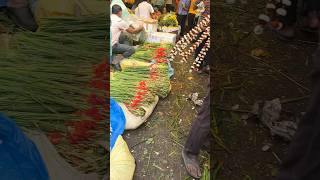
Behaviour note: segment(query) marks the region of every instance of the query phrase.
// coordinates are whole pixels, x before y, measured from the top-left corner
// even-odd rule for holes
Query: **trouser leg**
[[[178,21],[181,28],[181,33],[180,34],[181,36],[184,35],[186,26],[186,21],[187,15],[178,15]]]
[[[191,131],[190,129],[189,135],[184,148],[185,151],[191,154],[197,155],[199,154],[201,149],[206,142],[207,144],[210,137],[210,116],[210,92],[211,94],[213,88],[211,87],[210,86],[210,90],[207,94],[204,100],[203,104],[198,113],[197,117],[192,124]]]
[[[127,58],[130,57],[133,53],[134,55],[135,49],[133,47],[125,44],[120,44],[119,43],[115,44],[112,48],[112,53],[115,54],[121,54],[125,57],[123,58]]]
[[[189,13],[188,16],[188,30],[190,31],[195,25],[195,14],[193,14]]]
[[[276,180],[316,180],[320,179],[320,108],[319,110],[320,104],[320,49],[318,49],[313,59],[314,60],[315,68],[314,67],[312,78],[314,86],[313,91],[307,112],[304,117],[300,122],[297,131],[282,165],[280,169],[279,174]]]

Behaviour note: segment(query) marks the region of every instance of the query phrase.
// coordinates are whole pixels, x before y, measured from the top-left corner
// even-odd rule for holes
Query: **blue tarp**
[[[110,151],[111,151],[119,135],[122,135],[125,129],[125,125],[126,121],[124,113],[122,109],[117,103],[117,102],[110,98],[110,137]]]
[[[0,0],[0,7],[4,7],[7,6],[7,0]]]
[[[1,114],[0,115],[0,180],[48,180],[49,176],[46,167],[38,150],[35,144],[29,139],[25,135],[13,121]]]

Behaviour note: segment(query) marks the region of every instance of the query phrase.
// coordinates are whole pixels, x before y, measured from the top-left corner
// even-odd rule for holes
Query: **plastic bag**
[[[123,111],[121,107],[111,98],[110,99],[110,126],[111,124],[110,131],[110,150],[112,150],[115,143],[119,135],[122,135],[124,131],[125,127],[126,119]]]
[[[118,137],[113,149],[112,150],[110,156],[110,180],[132,180],[135,168],[135,162],[134,158],[130,152],[128,147],[126,143],[123,139],[121,135]]]
[[[0,179],[9,180],[45,180],[49,179],[48,173],[47,169],[37,148],[35,144],[29,139],[28,139],[15,123],[8,118],[0,114]]]

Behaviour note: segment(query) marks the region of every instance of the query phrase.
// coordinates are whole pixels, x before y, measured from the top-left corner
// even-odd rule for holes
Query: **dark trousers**
[[[177,18],[178,22],[181,27],[181,31],[180,35],[183,36],[186,30],[186,25],[187,15],[180,15],[178,14]]]
[[[290,146],[286,157],[283,162],[276,180],[320,180],[320,49],[318,49],[314,57],[315,67],[313,71],[312,77],[313,85],[314,85],[312,94],[307,111],[303,118],[299,124],[298,129],[292,142]]]
[[[209,85],[210,90],[207,94],[204,100],[203,104],[198,113],[197,117],[192,124],[191,131],[190,129],[189,135],[184,148],[185,151],[192,154],[197,155],[199,154],[201,149],[206,146],[206,147],[210,147],[211,134],[210,131],[211,130],[210,125],[210,118],[211,120],[210,111],[210,95],[213,91],[213,87]]]
[[[188,28],[189,32],[194,26],[195,28],[196,22],[195,14],[193,14],[189,13],[188,16]]]

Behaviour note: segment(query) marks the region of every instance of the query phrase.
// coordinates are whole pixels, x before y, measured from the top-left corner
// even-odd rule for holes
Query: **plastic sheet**
[[[122,109],[117,103],[117,102],[110,98],[110,125],[111,123],[110,132],[110,150],[112,150],[115,143],[119,135],[122,135],[124,131],[125,127],[126,119],[124,113]]]
[[[48,171],[38,150],[36,146],[19,128],[14,122],[5,116],[0,114],[0,179],[9,180],[24,180],[28,179],[37,180],[45,180],[49,179]]]
[[[110,12],[112,12],[111,9],[113,5],[119,5],[122,9],[122,18],[127,21],[127,19],[129,16],[129,12],[126,6],[123,2],[122,0],[112,0],[110,7]]]

